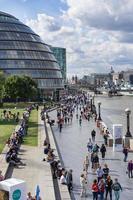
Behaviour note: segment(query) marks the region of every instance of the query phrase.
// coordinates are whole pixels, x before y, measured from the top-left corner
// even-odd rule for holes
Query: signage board
[[[113,124],[113,150],[116,151],[114,150],[119,151],[121,151],[123,147],[122,146],[123,129],[123,125],[121,124]]]

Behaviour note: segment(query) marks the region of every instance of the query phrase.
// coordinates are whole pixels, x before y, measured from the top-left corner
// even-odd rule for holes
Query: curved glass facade
[[[43,42],[39,36],[32,31],[29,27],[25,25],[16,18],[15,17],[5,13],[1,12],[0,13],[0,69],[4,71],[6,74],[19,75],[27,75],[35,79],[38,83],[38,88],[43,89],[58,89],[63,88],[63,81],[61,73],[60,68],[53,54],[48,45]]]

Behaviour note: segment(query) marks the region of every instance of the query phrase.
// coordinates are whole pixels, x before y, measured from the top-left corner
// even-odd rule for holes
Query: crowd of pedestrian
[[[104,127],[101,131],[101,133],[103,137],[103,142],[100,146],[96,141],[97,134],[95,129],[92,130],[91,135],[87,144],[88,153],[85,157],[83,165],[83,171],[80,177],[80,181],[81,191],[80,196],[84,198],[87,194],[88,186],[88,171],[90,167],[92,173],[95,177],[95,178],[91,186],[92,196],[93,194],[93,200],[98,200],[98,198],[101,200],[107,200],[109,196],[111,200],[113,200],[112,199],[114,195],[115,200],[119,200],[120,198],[120,191],[122,191],[122,187],[117,178],[116,177],[113,181],[111,176],[109,167],[105,161],[107,149],[109,134],[110,134],[108,128]],[[83,94],[82,95],[78,95],[66,100],[64,104],[60,106],[60,107],[57,111],[57,124],[58,122],[59,131],[61,132],[63,127],[67,124],[72,123],[74,114],[75,112],[76,119],[79,120],[79,126],[82,126],[82,121],[87,119],[88,123],[92,118],[96,123],[97,121],[97,114],[95,106],[95,105],[92,104],[92,101],[90,105],[89,97],[86,96],[88,95]],[[131,178],[132,176],[132,167],[133,169],[132,161],[129,161],[127,169],[128,176]],[[125,156],[124,161],[126,162],[127,158],[128,150],[124,150]],[[62,179],[64,183],[66,183],[65,174],[64,172],[62,175]],[[102,160],[102,164],[101,166],[100,160]]]

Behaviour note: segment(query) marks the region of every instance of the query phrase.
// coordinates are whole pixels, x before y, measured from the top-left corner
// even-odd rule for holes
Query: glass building
[[[53,53],[49,47],[49,45],[45,44],[37,34],[33,32],[30,28],[21,22],[16,18],[12,15],[1,12],[0,13],[0,70],[4,71],[6,74],[17,75],[27,75],[31,77],[36,80],[38,84],[38,88],[43,89],[58,89],[63,88],[63,81],[61,71],[56,59],[55,58],[53,54]]]
[[[60,67],[64,81],[65,83],[66,81],[66,49],[65,48],[57,47],[50,47],[53,52],[56,59]]]

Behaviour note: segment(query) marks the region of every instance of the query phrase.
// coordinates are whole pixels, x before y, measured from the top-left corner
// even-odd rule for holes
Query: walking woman
[[[81,190],[80,197],[86,197],[87,181],[86,178],[84,174],[81,174],[80,179]]]
[[[99,192],[100,196],[100,200],[104,200],[104,197],[105,185],[104,179],[101,179],[98,184]]]
[[[83,171],[85,171],[87,177],[89,164],[89,159],[88,154],[85,158],[83,166]]]
[[[98,183],[96,179],[94,179],[92,186],[93,200],[98,200],[98,193],[99,189],[98,188]]]

